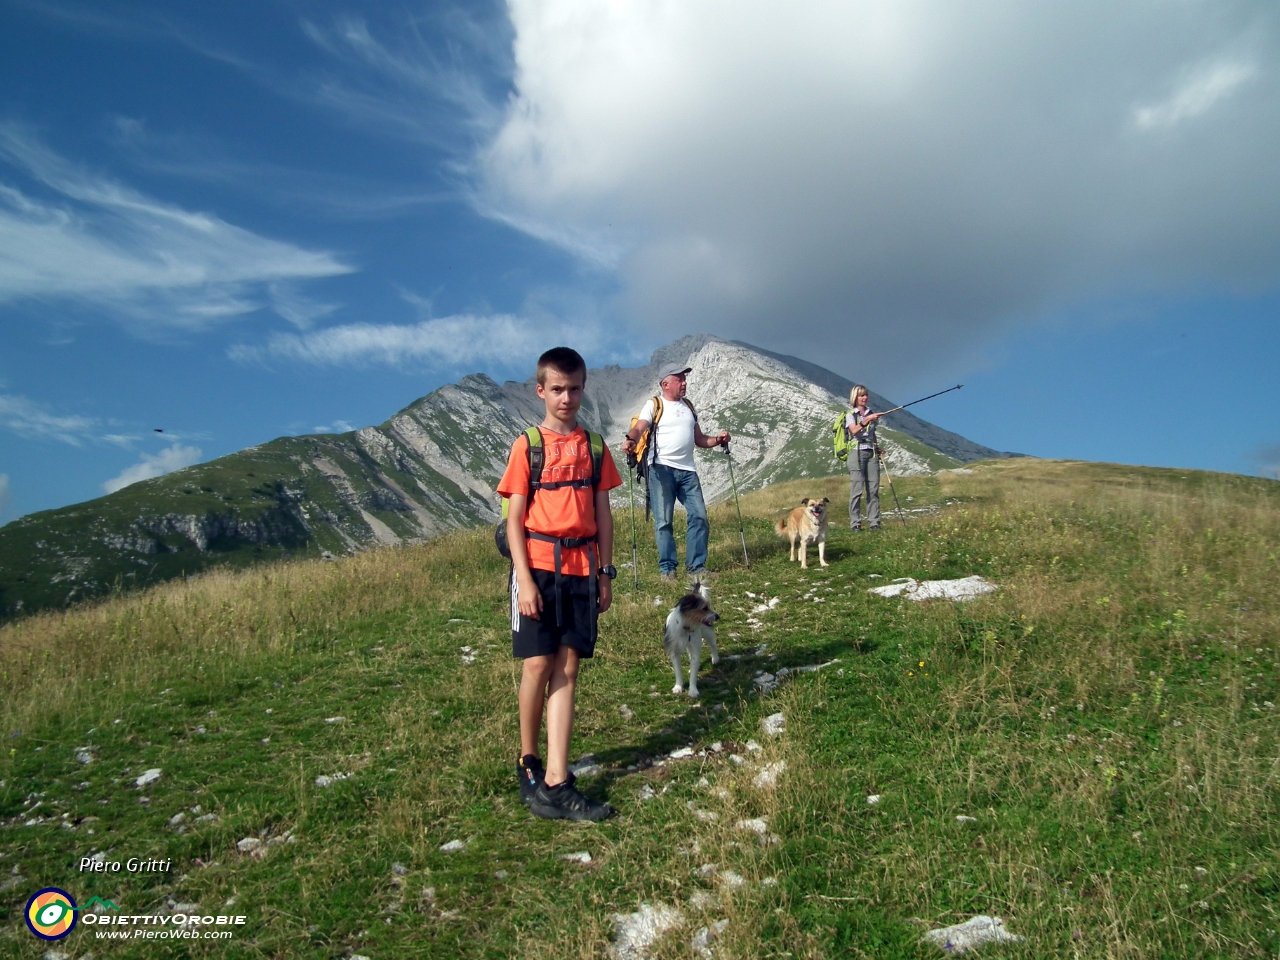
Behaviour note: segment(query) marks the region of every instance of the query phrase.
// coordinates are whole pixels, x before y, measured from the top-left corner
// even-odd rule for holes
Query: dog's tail
[[[788,536],[786,520],[780,520],[775,523],[775,530],[778,535],[785,537]]]

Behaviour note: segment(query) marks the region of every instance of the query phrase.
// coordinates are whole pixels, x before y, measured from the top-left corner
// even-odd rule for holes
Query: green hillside
[[[376,464],[349,434],[283,438],[159,478],[138,482],[111,495],[68,507],[31,514],[0,528],[0,618],[57,606],[119,590],[130,590],[220,567],[242,567],[266,560],[348,553],[365,542],[369,523],[378,523],[397,538],[421,537],[421,524],[393,487],[415,489],[417,480],[393,464]],[[475,501],[448,478],[418,464],[417,473],[430,472],[431,494],[455,527],[474,523]],[[343,468],[340,487],[313,466],[317,459]]]
[[[856,536],[841,525],[847,483],[835,478],[776,485],[742,499],[752,566],[743,568],[732,506],[713,509],[712,564],[722,663],[703,666],[700,701],[674,696],[659,636],[673,593],[657,585],[652,547],[641,544],[642,590],[631,592],[625,571],[596,656],[581,672],[574,756],[591,753],[600,767],[580,783],[620,811],[600,826],[535,821],[519,806],[512,766],[517,743],[504,570],[484,532],[459,532],[420,546],[226,571],[0,627],[0,717],[8,746],[0,761],[0,956],[36,959],[50,949],[25,930],[22,905],[44,885],[111,900],[124,914],[246,915],[229,941],[104,940],[84,921],[57,949],[72,957],[602,957],[615,938],[615,916],[662,907],[673,925],[644,955],[686,958],[699,931],[725,921],[713,957],[942,957],[921,934],[981,914],[1002,917],[1019,942],[984,947],[979,956],[1026,958],[1219,957],[1273,959],[1280,950],[1280,730],[1274,705],[1280,697],[1280,483],[1236,476],[1025,459],[969,464],[974,473],[894,479],[915,520]],[[804,496],[832,497],[829,568],[791,564],[771,521]],[[897,578],[959,578],[979,573],[1000,589],[971,602],[890,600],[866,592]],[[80,873],[75,865],[91,854],[172,860],[170,873]],[[786,729],[771,737],[761,721],[781,712]],[[760,818],[764,835],[737,824]]]

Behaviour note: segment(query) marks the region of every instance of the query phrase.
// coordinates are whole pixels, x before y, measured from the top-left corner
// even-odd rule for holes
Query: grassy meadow
[[[681,918],[647,953],[654,958],[688,957],[699,928],[728,920],[709,948],[716,957],[934,957],[921,933],[980,914],[999,915],[1023,941],[983,947],[979,955],[1017,958],[1278,957],[1280,946],[1280,676],[1280,483],[1243,477],[1095,464],[1011,459],[972,465],[973,472],[894,480],[913,518],[904,530],[886,485],[884,530],[856,535],[847,529],[847,478],[784,483],[742,498],[752,568],[744,569],[732,503],[713,509],[713,603],[721,614],[719,667],[703,662],[700,700],[676,697],[659,636],[676,591],[658,588],[651,528],[641,527],[640,591],[625,569],[594,660],[581,670],[574,756],[593,754],[601,768],[579,785],[620,812],[599,826],[534,820],[519,803],[514,776],[517,664],[510,656],[504,569],[486,529],[407,549],[222,572],[0,627],[0,956],[37,959],[51,948],[26,931],[22,907],[44,885],[111,900],[125,913],[247,914],[231,940],[104,940],[85,922],[52,948],[70,957],[479,957],[586,958],[607,955],[617,915],[665,904]],[[792,564],[771,523],[806,495],[832,497],[828,568]],[[949,578],[985,575],[1001,589],[969,603],[883,599],[866,591],[900,577]],[[170,873],[79,873],[79,860],[171,859]],[[835,661],[820,671],[792,673],[761,697],[758,674]],[[629,515],[618,512],[618,563],[629,561]],[[783,713],[786,731],[771,737],[760,721]],[[141,789],[134,780],[152,767],[163,774]],[[764,837],[736,824],[762,818]],[[653,764],[686,745],[694,755]]]

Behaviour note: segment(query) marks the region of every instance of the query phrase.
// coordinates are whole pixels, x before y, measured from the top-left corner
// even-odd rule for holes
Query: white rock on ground
[[[587,851],[579,851],[560,855],[558,859],[586,864],[592,862],[592,855]]]
[[[761,835],[765,835],[768,831],[767,822],[764,818],[755,818],[739,820],[735,825],[736,829],[749,831]]]
[[[443,852],[457,852],[465,849],[466,843],[461,840],[455,839],[442,844],[438,849]]]
[[[578,777],[588,777],[597,775],[603,772],[603,766],[597,762],[596,758],[592,755],[585,755],[575,763],[569,766],[569,771]]]
[[[690,944],[691,950],[705,958],[709,958],[713,956],[710,945],[727,927],[729,920],[725,918],[709,926],[702,927],[693,937]]]
[[[955,819],[960,823],[972,823],[977,822],[976,818],[971,816],[963,815],[957,815]]]
[[[249,853],[257,849],[263,845],[261,839],[254,837],[246,837],[237,842],[237,849],[243,853]]]
[[[615,933],[611,953],[615,960],[643,960],[648,954],[649,948],[665,933],[683,922],[683,915],[673,907],[663,904],[653,905],[642,903],[638,911],[628,915],[618,914],[614,915]]]
[[[930,943],[949,953],[960,954],[988,943],[1009,942],[1018,942],[1026,938],[1009,933],[1002,918],[983,915],[976,915],[963,923],[929,931],[921,939],[921,943]]]
[[[340,773],[329,775],[320,775],[316,777],[314,781],[315,785],[322,788],[326,788],[330,786],[334,783],[348,779],[353,775],[350,773]]]
[[[995,591],[998,587],[980,576],[975,575],[965,578],[953,580],[919,581],[910,578],[906,578],[882,587],[869,588],[868,592],[884,597],[892,597],[903,595],[913,601],[921,601],[933,599],[949,599],[959,601],[966,601]]]
[[[327,724],[333,724],[342,723],[346,722],[346,718],[341,716],[335,716],[333,717],[325,718],[324,721]]]
[[[135,786],[141,788],[149,785],[161,779],[162,773],[161,768],[150,768],[142,773],[135,781]]]
[[[783,713],[776,713],[764,718],[761,722],[761,727],[767,735],[774,736],[781,734],[785,729],[785,717]]]
[[[93,754],[89,748],[78,748],[75,754],[75,758],[79,763],[87,765],[93,762],[95,758]]]
[[[842,662],[837,658],[824,663],[800,666],[798,667],[783,667],[778,670],[776,675],[779,679],[793,673],[809,673],[816,672],[829,666]]]
[[[778,778],[786,769],[786,762],[781,760],[774,763],[766,765],[756,776],[753,780],[753,786],[762,790],[776,788]]]
[[[874,805],[879,803],[882,795],[872,795],[868,795],[866,799],[869,805]]]
[[[672,751],[669,755],[669,759],[681,759],[691,757],[694,753],[693,748],[686,746]]]
[[[631,721],[634,717],[634,712],[625,704],[619,705],[619,712],[622,719],[626,721]]]

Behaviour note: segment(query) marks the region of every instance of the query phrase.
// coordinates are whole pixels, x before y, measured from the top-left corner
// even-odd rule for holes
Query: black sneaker
[[[565,782],[549,789],[541,780],[535,789],[529,806],[532,813],[539,817],[547,819],[568,819],[578,821],[598,821],[606,819],[616,813],[610,805],[590,799],[577,791],[574,785],[576,777],[570,772]]]
[[[521,800],[527,807],[531,802],[536,788],[542,783],[545,771],[541,760],[535,755],[530,754],[522,757],[517,761],[517,772]]]

